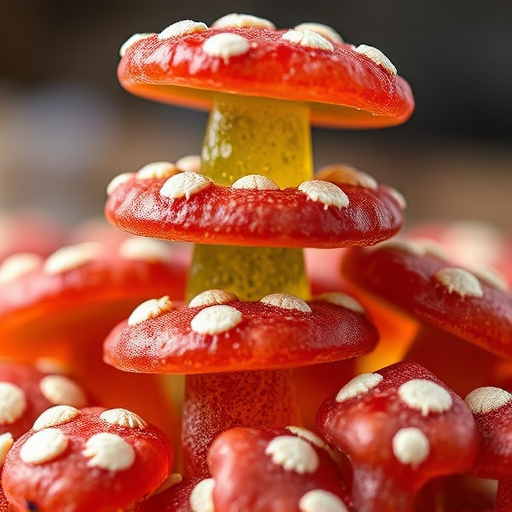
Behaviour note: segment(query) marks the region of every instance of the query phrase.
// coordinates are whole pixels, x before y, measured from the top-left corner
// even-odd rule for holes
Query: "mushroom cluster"
[[[101,404],[92,408],[82,393],[82,402],[53,401],[38,410],[15,435],[1,435],[0,453],[3,464],[0,510],[47,512],[116,511],[161,512],[490,512],[496,495],[498,510],[510,510],[512,490],[510,435],[512,394],[498,386],[512,379],[506,360],[512,358],[512,299],[507,283],[493,272],[466,268],[418,236],[395,238],[404,223],[405,200],[397,190],[346,164],[335,164],[313,172],[311,127],[378,128],[405,123],[415,108],[410,87],[385,55],[373,46],[348,44],[331,27],[309,22],[284,31],[265,18],[231,13],[209,25],[189,20],[173,23],[159,33],[135,34],[122,47],[117,77],[129,93],[155,101],[210,110],[200,157],[191,155],[176,162],[153,162],[115,177],[107,187],[106,219],[130,238],[112,244],[87,241],[62,248],[52,254],[12,254],[0,265],[0,348],[5,356],[30,364],[47,355],[78,378]],[[0,419],[13,424],[23,414],[17,386],[0,381]],[[192,260],[168,257],[170,242],[190,243]],[[181,384],[168,375],[185,375],[185,388],[179,404],[172,400]],[[498,493],[481,489],[477,483],[500,480]],[[325,251],[306,267],[306,249]],[[450,346],[450,360],[440,360],[436,347]]]

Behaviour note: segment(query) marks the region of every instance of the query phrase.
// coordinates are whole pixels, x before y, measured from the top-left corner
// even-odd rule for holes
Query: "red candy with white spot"
[[[342,268],[344,276],[357,286],[386,301],[401,308],[422,321],[449,332],[462,339],[474,343],[492,353],[507,357],[512,356],[512,295],[500,282],[487,275],[476,274],[464,268],[453,264],[443,255],[428,245],[409,241],[391,241],[370,249],[355,248],[346,252],[343,259]]]
[[[242,26],[230,23],[216,23],[211,28],[202,23],[184,20],[168,27],[159,34],[140,34],[131,38],[122,48],[118,74],[121,85],[132,94],[159,101],[203,108],[209,107],[216,92],[307,103],[311,109],[311,122],[318,125],[342,127],[372,127],[389,126],[406,122],[414,108],[414,100],[408,83],[396,74],[396,70],[390,61],[378,49],[363,45],[357,47],[343,42],[331,29],[329,35],[320,35],[317,30],[278,30],[269,22]]]
[[[213,244],[276,247],[313,247],[328,248],[357,245],[373,245],[389,238],[399,231],[403,219],[403,206],[393,190],[383,185],[372,188],[351,183],[319,180],[306,181],[297,188],[280,189],[274,184],[275,188],[261,189],[253,184],[241,187],[216,185],[208,179],[195,173],[180,173],[168,178],[137,178],[136,174],[118,184],[110,192],[105,209],[108,220],[118,228],[133,234],[169,240]]]
[[[70,504],[74,512],[115,512],[133,507],[158,488],[169,475],[173,459],[172,449],[164,434],[134,413],[121,409],[88,408],[79,410],[68,406],[58,406],[47,410],[37,419],[32,429],[14,444],[5,461],[3,477],[3,488],[13,511],[36,510],[43,512],[56,512],[70,510]]]
[[[290,368],[309,364],[350,358],[366,353],[376,345],[377,334],[373,326],[362,313],[336,303],[335,298],[343,294],[316,298],[307,302],[287,294],[273,294],[254,302],[241,301],[233,294],[220,291],[221,299],[214,298],[217,291],[205,291],[213,302],[201,305],[173,303],[165,298],[149,300],[141,305],[127,321],[122,322],[111,332],[104,345],[105,360],[119,369],[138,372],[195,374],[232,371]]]
[[[450,390],[423,367],[412,363],[398,363],[374,373],[362,374],[351,381],[321,406],[317,418],[317,425],[320,433],[326,440],[348,455],[354,467],[353,496],[356,509],[366,512],[398,512],[410,510],[416,493],[429,480],[437,476],[462,472],[469,468],[477,452],[477,433],[472,414],[461,398]]]
[[[295,427],[274,430],[243,428],[236,428],[228,430],[219,435],[211,447],[208,457],[214,483],[212,498],[215,509],[225,512],[235,512],[253,510],[264,512],[274,512],[279,511],[296,512],[329,510],[335,512],[348,512],[348,498],[339,468],[330,455],[328,447],[317,436],[306,430]]]

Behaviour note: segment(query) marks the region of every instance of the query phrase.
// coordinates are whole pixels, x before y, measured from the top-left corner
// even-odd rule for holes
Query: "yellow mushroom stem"
[[[270,178],[281,188],[292,187],[312,178],[313,172],[309,108],[306,104],[216,93],[207,126],[202,149],[202,173],[211,178],[215,183],[228,186],[241,177],[252,174],[258,174]],[[196,245],[190,270],[187,294],[188,299],[207,289],[220,288],[235,292],[242,300],[257,300],[267,294],[276,292],[291,293],[305,299],[309,297],[309,288],[306,276],[302,249],[254,247],[243,247],[244,240],[240,240],[240,246],[226,246]]]

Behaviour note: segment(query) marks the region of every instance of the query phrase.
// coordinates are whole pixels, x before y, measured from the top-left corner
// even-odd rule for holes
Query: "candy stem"
[[[271,427],[294,425],[298,424],[298,413],[295,403],[295,397],[292,374],[290,370],[235,372],[201,375],[187,375],[183,419],[183,450],[184,472],[188,475],[205,477],[209,475],[207,463],[207,452],[215,437],[221,432],[236,426]]]
[[[229,186],[237,179],[250,174],[259,174],[270,178],[282,188],[294,186],[312,178],[313,171],[308,107],[304,105],[259,98],[238,97],[219,93],[215,98],[204,140],[202,155],[202,173],[218,184]],[[206,455],[211,442],[221,432],[234,426],[275,427],[299,423],[293,378],[290,370],[251,372],[187,376],[183,418],[183,451],[185,472],[190,475],[206,477],[208,473]],[[309,291],[302,249],[196,245],[190,270],[187,294],[189,298],[207,289],[219,288],[234,292],[243,300],[257,300],[265,295],[277,292],[290,293],[308,299]]]
[[[309,109],[306,105],[259,98],[238,97],[226,94],[217,94],[215,99],[204,138],[202,157],[202,173],[211,178],[218,184],[229,185],[239,178],[249,174],[260,174],[272,179],[282,188],[295,186],[311,178],[313,173]],[[223,288],[237,293],[241,299],[256,300],[269,293],[280,292],[292,293],[306,299],[309,295],[302,249],[266,248],[253,248],[233,246],[210,246],[196,245],[191,267],[187,294],[189,298],[209,288]]]

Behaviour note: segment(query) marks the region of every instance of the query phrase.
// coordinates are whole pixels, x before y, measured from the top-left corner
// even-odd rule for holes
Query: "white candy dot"
[[[128,319],[128,325],[133,326],[146,321],[150,319],[155,318],[172,310],[174,306],[168,295],[157,299],[149,299],[138,306],[131,314]]]
[[[291,436],[278,436],[270,441],[265,450],[265,453],[270,456],[274,464],[281,466],[288,471],[294,471],[301,474],[308,473],[314,473],[317,469],[319,465],[319,456],[309,442],[299,437]]]
[[[512,394],[505,390],[497,387],[487,386],[478,388],[472,391],[466,396],[465,401],[470,410],[475,414],[485,414],[497,409],[508,403],[512,402]]]
[[[182,172],[171,177],[165,182],[161,188],[160,193],[163,197],[174,199],[185,197],[187,200],[192,195],[197,193],[213,184],[212,180],[209,178],[194,172]]]
[[[332,493],[321,489],[315,489],[317,490],[312,490],[303,495],[299,501],[298,505],[300,512],[348,512],[347,507],[339,497]]]
[[[460,268],[445,268],[436,272],[434,276],[436,280],[444,286],[449,293],[455,293],[463,298],[467,296],[476,298],[483,297],[483,290],[477,277],[467,270]]]
[[[9,382],[0,382],[0,424],[11,424],[17,421],[22,416],[26,409],[27,405],[25,392],[18,386]]]
[[[121,408],[115,408],[106,410],[100,414],[100,418],[110,424],[129,428],[133,428],[144,429],[147,425],[146,421],[136,414],[128,410]]]
[[[183,481],[183,478],[181,474],[177,473],[171,473],[167,478],[151,495],[152,496],[159,494],[166,490]]]
[[[32,428],[35,430],[40,430],[51,427],[54,427],[68,422],[80,414],[79,410],[71,406],[65,405],[56,405],[45,410],[35,421]]]
[[[206,334],[213,335],[225,332],[233,328],[242,321],[242,314],[238,310],[231,306],[225,305],[214,305],[205,308],[195,315],[191,322],[191,327],[193,331],[202,334]]]
[[[137,175],[133,172],[126,172],[118,175],[113,178],[108,184],[106,188],[106,192],[109,197],[119,185],[123,183],[128,181],[136,176]]]
[[[430,412],[440,413],[450,409],[453,402],[451,395],[446,389],[431,381],[424,379],[413,379],[406,382],[399,387],[398,394],[402,401],[407,404],[410,408],[420,410],[423,416],[427,416]]]
[[[175,175],[179,172],[175,164],[165,161],[160,161],[156,162],[152,162],[145,165],[136,172],[136,179],[167,178],[171,177]]]
[[[321,438],[317,435],[309,430],[302,427],[294,426],[287,426],[286,429],[297,436],[304,439],[317,447],[325,449],[327,446]]]
[[[332,183],[320,180],[308,180],[299,185],[298,189],[309,197],[309,199],[323,203],[326,210],[330,206],[336,206],[340,209],[349,206],[349,198],[339,187]]]
[[[51,274],[61,273],[78,268],[99,258],[104,252],[104,248],[98,242],[84,242],[86,243],[63,247],[55,252],[46,259],[43,269],[46,273]]]
[[[361,304],[354,298],[346,294],[339,292],[327,292],[315,297],[315,298],[344,308],[355,312],[365,314],[365,310]]]
[[[269,305],[284,309],[301,311],[302,312],[308,313],[312,312],[311,308],[305,301],[294,295],[282,293],[273,293],[275,294],[270,294],[261,298],[260,302]]]
[[[5,433],[0,435],[0,468],[2,467],[5,461],[7,454],[15,442],[12,435],[9,431]]]
[[[367,45],[362,44],[355,48],[356,52],[364,55],[373,61],[374,63],[383,68],[388,72],[393,75],[397,75],[397,69],[387,57],[381,51],[374,47]]]
[[[335,31],[332,27],[324,24],[310,22],[306,22],[298,25],[294,27],[294,30],[305,30],[317,33],[326,39],[334,43],[340,44],[343,43],[343,40],[339,33]]]
[[[135,460],[135,452],[132,446],[126,442],[123,438],[115,434],[104,432],[92,436],[85,442],[85,448],[82,452],[85,457],[88,458],[88,466],[95,467],[111,471],[120,471],[125,470],[131,467]]]
[[[79,408],[84,407],[87,403],[87,398],[85,393],[79,385],[67,377],[60,375],[49,375],[42,378],[39,385],[42,394],[54,405],[67,405]]]
[[[245,189],[268,190],[279,190],[279,186],[275,182],[269,178],[262,175],[252,174],[238,179],[232,184],[232,188],[237,189]]]
[[[22,276],[42,266],[44,260],[42,256],[32,253],[17,253],[4,259],[0,265],[0,283],[4,284],[8,282],[13,281]]]
[[[164,262],[169,260],[168,246],[165,242],[141,237],[136,237],[132,238],[128,238],[121,243],[118,248],[118,253],[121,258],[125,260],[136,260],[150,262]]]
[[[378,188],[378,183],[375,178],[366,173],[348,165],[336,164],[322,168],[315,174],[318,179],[340,184],[348,184],[374,190]]]
[[[400,429],[395,435],[392,440],[392,450],[395,457],[403,464],[408,464],[415,468],[427,458],[430,451],[430,443],[427,437],[420,429],[413,427]]]
[[[407,240],[399,239],[394,239],[387,241],[383,242],[371,248],[371,250],[387,249],[391,249],[401,251],[414,256],[422,256],[426,254],[426,249],[423,244],[416,241]]]
[[[215,509],[212,496],[215,483],[214,478],[208,478],[199,482],[193,489],[190,495],[189,501],[191,510],[193,512],[215,512]]]
[[[220,29],[225,28],[248,28],[271,29],[275,29],[275,25],[271,22],[269,20],[251,15],[234,13],[232,13],[224,16],[215,21],[212,25],[212,28]]]
[[[346,385],[341,388],[336,397],[336,402],[342,402],[360,395],[365,394],[378,385],[383,379],[382,375],[375,373],[365,373],[357,376],[349,381]]]
[[[163,30],[158,34],[158,39],[162,40],[167,39],[173,37],[182,36],[194,33],[208,31],[208,26],[204,23],[186,19],[174,23],[170,25]]]
[[[136,33],[128,38],[123,44],[120,48],[119,53],[120,57],[122,57],[126,54],[127,50],[131,47],[136,43],[153,35],[152,33]]]
[[[200,173],[201,169],[201,159],[199,155],[187,155],[180,158],[175,162],[175,166],[181,171],[188,172],[193,172]]]
[[[210,290],[207,290],[196,295],[189,303],[189,307],[203,307],[207,306],[220,305],[235,301],[238,301],[238,297],[234,293],[227,291],[219,289],[214,289]]]
[[[35,433],[24,443],[20,450],[20,457],[22,461],[28,464],[37,465],[53,460],[62,454],[67,449],[68,443],[68,439],[63,432],[55,428],[46,428]]]
[[[395,188],[388,186],[384,187],[386,188],[387,193],[391,195],[398,204],[401,209],[404,210],[407,208],[407,202],[405,196]]]
[[[282,38],[286,40],[304,47],[332,51],[334,49],[333,43],[315,31],[302,29],[300,30],[290,30],[282,35]]]
[[[203,49],[205,53],[213,57],[217,57],[222,58],[225,63],[228,64],[230,58],[244,54],[248,52],[250,48],[250,44],[248,40],[242,36],[232,33],[218,33],[207,39],[203,44]]]

